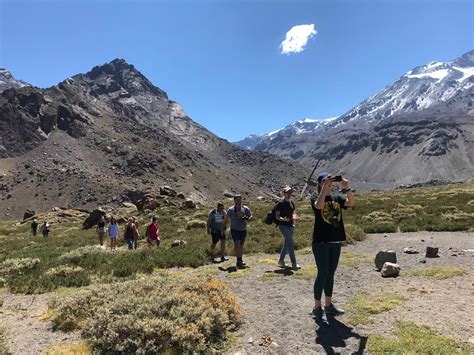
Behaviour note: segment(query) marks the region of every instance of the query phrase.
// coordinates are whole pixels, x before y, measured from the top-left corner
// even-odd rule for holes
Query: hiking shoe
[[[292,265],[292,269],[295,271],[302,269],[300,268],[302,267],[298,264],[297,264],[293,266]]]
[[[312,313],[312,314],[315,318],[317,322],[318,323],[320,324],[329,325],[327,317],[325,312],[323,308],[321,307],[317,308],[313,308]]]
[[[338,307],[332,303],[328,306],[325,306],[324,309],[327,314],[336,315],[341,315],[345,313],[346,312],[342,309]]]
[[[279,261],[278,264],[279,267],[284,268],[286,267],[286,265],[284,261]]]
[[[225,262],[230,260],[229,259],[223,256],[221,258],[221,262]]]

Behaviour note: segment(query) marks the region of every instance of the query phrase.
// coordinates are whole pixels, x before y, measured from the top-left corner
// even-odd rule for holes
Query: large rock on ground
[[[136,206],[139,211],[150,210],[154,210],[160,206],[159,202],[157,201],[156,197],[150,194],[146,194],[141,200],[136,203]]]
[[[24,221],[34,216],[35,216],[35,211],[28,209],[30,210],[28,210],[24,212],[23,221]]]
[[[183,202],[183,207],[185,208],[192,209],[196,208],[196,204],[191,199],[187,199],[187,200]]]
[[[381,272],[382,277],[397,277],[400,273],[400,267],[398,264],[389,262],[385,262],[382,267]]]
[[[164,187],[160,187],[160,195],[175,197],[177,196],[177,192],[175,190],[168,186],[162,186]]]
[[[95,226],[98,222],[101,216],[105,216],[106,214],[106,212],[100,208],[98,209],[93,210],[83,223],[83,228],[85,229],[89,229]]]
[[[183,240],[174,240],[171,245],[171,247],[176,247],[182,245],[187,245],[187,241]]]
[[[378,252],[374,260],[376,268],[379,272],[382,268],[385,262],[395,263],[396,265],[397,261],[396,252],[391,250],[384,250]]]
[[[427,247],[425,256],[428,258],[434,258],[438,257],[438,254],[439,248],[435,247]]]

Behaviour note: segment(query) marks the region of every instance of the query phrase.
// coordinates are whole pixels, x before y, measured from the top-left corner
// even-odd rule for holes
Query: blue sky
[[[72,75],[90,70],[93,66],[107,62],[117,57],[122,58],[133,64],[157,86],[165,90],[172,99],[181,103],[189,116],[220,136],[233,141],[250,134],[271,131],[303,118],[325,118],[342,114],[414,67],[435,60],[451,60],[474,48],[474,9],[471,0],[417,0],[332,0],[328,1],[308,0],[230,0],[118,1],[106,0],[86,1],[0,0],[0,67],[6,67],[18,78],[40,87],[51,86]],[[316,33],[300,53],[281,54],[280,44],[291,27],[303,24],[314,24]]]

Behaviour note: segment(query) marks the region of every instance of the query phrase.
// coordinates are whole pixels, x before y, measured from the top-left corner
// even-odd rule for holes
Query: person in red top
[[[156,217],[153,217],[151,222],[148,226],[146,230],[147,242],[149,248],[151,248],[154,241],[155,242],[156,242],[158,248],[160,244],[160,237],[159,228]]]

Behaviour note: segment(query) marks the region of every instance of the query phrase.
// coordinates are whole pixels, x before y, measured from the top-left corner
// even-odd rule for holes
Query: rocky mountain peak
[[[0,92],[2,92],[7,89],[12,88],[18,88],[26,86],[29,86],[29,84],[23,81],[15,79],[11,73],[10,71],[5,68],[0,68]]]
[[[85,74],[80,74],[66,80],[65,83],[72,84],[74,80],[78,80],[87,83],[90,87],[94,88],[97,94],[108,94],[120,92],[121,96],[140,94],[148,94],[161,97],[167,99],[167,94],[162,90],[156,87],[139,71],[131,64],[122,59],[117,58],[108,63],[93,67],[90,71]]]

